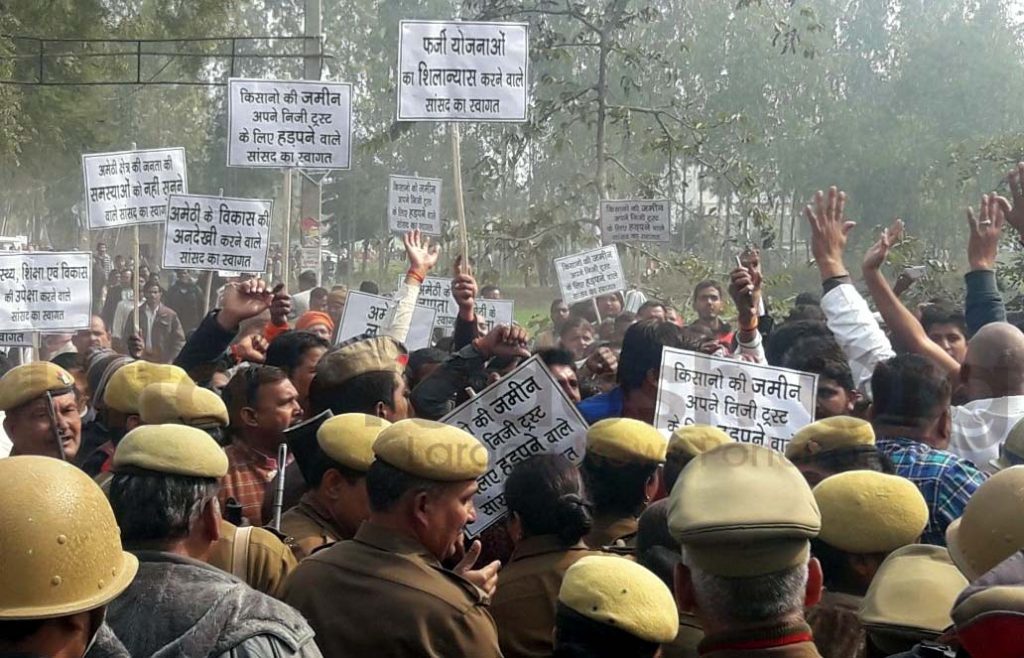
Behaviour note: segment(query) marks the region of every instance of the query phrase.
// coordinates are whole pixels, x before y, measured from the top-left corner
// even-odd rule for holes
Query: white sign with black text
[[[0,332],[55,332],[88,328],[91,318],[92,290],[91,281],[92,265],[90,252],[12,252],[0,254],[0,328]]]
[[[516,464],[540,454],[562,454],[575,464],[579,464],[584,455],[587,424],[538,356],[533,356],[513,371],[443,418],[441,422],[460,428],[478,438],[486,449],[489,469],[478,481],[479,488],[474,500],[478,518],[466,528],[470,536],[476,536],[502,518],[507,512],[504,495],[505,482]]]
[[[164,244],[163,267],[170,269],[189,269],[217,271],[265,272],[273,212],[273,200],[231,198],[227,197],[194,195],[172,195],[169,200]]]
[[[626,284],[617,249],[613,244],[604,247],[553,260],[563,300],[566,304],[570,305],[606,294],[626,290]]]
[[[377,335],[390,319],[392,310],[396,303],[390,298],[351,290],[347,296],[337,337],[337,343],[361,336],[371,337]],[[414,309],[409,332],[404,344],[409,351],[430,347],[436,313],[432,308],[417,305]]]
[[[666,200],[602,200],[600,208],[601,232],[603,244],[610,244],[622,242],[647,243],[669,243],[671,238],[670,223],[670,203]]]
[[[397,117],[399,121],[445,121],[522,122],[527,120],[528,98],[528,25],[522,23],[420,21],[408,20],[401,22],[398,70],[398,100]]]
[[[776,367],[757,365],[739,360],[709,356],[693,352],[665,347],[663,351],[660,380],[654,425],[668,435],[682,425],[703,424],[717,426],[739,442],[766,446],[781,452],[795,433],[814,420],[818,375]]]
[[[183,148],[158,149],[89,154],[82,155],[85,196],[89,229],[98,229],[161,222],[165,219],[169,194],[188,193],[188,185],[185,152]]]
[[[256,168],[298,168],[308,170],[350,169],[352,126],[351,108],[352,100],[352,85],[345,83],[318,81],[281,81],[232,78],[229,82],[228,166]]]
[[[435,309],[437,313],[436,326],[442,329],[442,335],[449,336],[453,334],[455,322],[458,314],[458,305],[451,292],[452,280],[442,277],[426,277],[420,288],[417,304]],[[514,322],[515,300],[492,300],[477,298],[475,302],[475,312],[478,322],[484,324],[487,332],[497,325],[511,326]]]
[[[402,234],[417,229],[428,235],[439,236],[443,233],[442,221],[440,211],[441,179],[436,179],[391,175],[389,179],[388,204],[389,229],[393,232]]]

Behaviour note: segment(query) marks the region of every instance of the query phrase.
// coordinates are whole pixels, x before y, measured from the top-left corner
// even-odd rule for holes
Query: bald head
[[[1024,394],[1024,333],[1010,323],[990,323],[981,328],[969,341],[967,353],[962,371],[962,378],[966,384],[969,398],[973,400]]]

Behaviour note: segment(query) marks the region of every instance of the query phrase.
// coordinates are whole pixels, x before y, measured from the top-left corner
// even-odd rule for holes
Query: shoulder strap
[[[236,526],[232,551],[231,574],[244,582],[247,582],[249,547],[250,537],[253,527],[251,526],[237,527]]]

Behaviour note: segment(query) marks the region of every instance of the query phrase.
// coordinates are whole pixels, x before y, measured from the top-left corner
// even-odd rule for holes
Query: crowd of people
[[[450,276],[458,313],[452,334],[411,353],[404,348],[421,283],[439,263],[439,248],[414,231],[404,238],[409,269],[377,334],[338,341],[347,288],[325,289],[305,273],[294,295],[277,281],[241,277],[217,287],[212,312],[202,289],[184,272],[165,290],[159,277],[96,248],[96,267],[104,272],[92,325],[28,364],[3,363],[0,404],[10,454],[0,468],[0,656],[348,656],[525,657],[940,656],[1024,656],[1024,332],[1007,321],[994,270],[1006,224],[1024,236],[1024,163],[1007,176],[1012,199],[987,194],[968,216],[968,270],[962,309],[933,303],[909,310],[880,271],[903,226],[894,222],[861,259],[861,277],[877,314],[852,279],[844,192],[819,191],[805,211],[822,290],[801,294],[785,319],[766,314],[759,254],[748,250],[725,282],[698,282],[690,299],[697,320],[684,325],[679,309],[628,290],[574,305],[552,302],[549,328],[531,338],[520,325],[481,328],[476,299],[501,297],[498,287],[479,288],[470,268],[455,258]],[[815,421],[797,430],[783,453],[738,441],[718,427],[685,423],[667,439],[653,426],[665,346],[817,374]],[[440,419],[536,354],[588,423],[578,465],[563,455],[541,454],[514,464],[503,483],[507,516],[470,541],[477,481],[488,469],[487,448],[471,434]],[[144,299],[137,305],[130,292],[137,274]],[[727,295],[737,310],[730,323],[723,317]]]

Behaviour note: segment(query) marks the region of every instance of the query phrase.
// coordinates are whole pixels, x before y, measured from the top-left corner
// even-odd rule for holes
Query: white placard
[[[442,335],[449,336],[453,334],[455,322],[458,314],[458,305],[451,293],[452,280],[441,277],[426,277],[420,288],[417,304],[437,310],[436,326],[442,329]],[[515,300],[489,300],[478,297],[475,301],[475,311],[478,321],[486,323],[487,332],[497,325],[511,326],[514,322]]]
[[[528,25],[520,23],[425,21],[407,20],[401,22],[398,70],[398,103],[397,116],[399,121],[436,121],[523,122],[527,120],[528,94]]]
[[[228,166],[256,168],[297,168],[309,170],[349,169],[351,161],[351,144],[352,122],[351,118],[352,86],[346,83],[315,81],[280,81],[231,78],[229,82]]]
[[[158,149],[89,154],[82,156],[85,196],[89,228],[95,229],[163,222],[166,217],[168,195],[188,193],[188,186],[185,153],[183,148]]]
[[[466,527],[470,536],[475,536],[502,518],[507,511],[504,498],[505,482],[514,465],[535,455],[556,453],[564,455],[578,465],[584,456],[587,424],[540,359],[534,355],[519,367],[443,418],[441,422],[458,427],[472,434],[485,445],[489,458],[489,469],[478,481],[479,489],[473,500],[477,511],[477,520]]]
[[[273,200],[249,199],[196,195],[171,195],[169,199],[164,244],[163,267],[170,269],[189,269],[219,271],[225,268],[229,271],[264,272],[266,267],[273,213]]]
[[[0,347],[32,347],[32,332],[0,332]]]
[[[314,247],[312,248],[300,248],[299,253],[299,265],[300,271],[312,270],[318,272],[321,265],[320,252],[319,248]]]
[[[666,200],[650,200],[635,199],[631,200],[602,200],[600,208],[601,230],[603,244],[612,244],[622,242],[649,243],[667,243],[671,241],[670,220],[670,203]]]
[[[403,234],[412,230],[417,229],[429,235],[439,236],[443,234],[442,220],[440,214],[440,199],[442,180],[393,175],[389,177],[388,200],[388,215],[389,227],[392,232]]]
[[[91,254],[87,252],[14,252],[0,254],[0,324],[0,332],[57,332],[87,328],[91,320],[92,291],[91,280],[92,269]]]
[[[756,365],[744,361],[710,356],[667,347],[663,351],[655,424],[664,434],[670,434],[681,425],[704,424],[717,426],[740,442],[766,446],[782,452],[795,432],[813,421],[817,390],[817,375],[778,367]]]
[[[625,290],[626,284],[617,249],[613,244],[600,248],[553,260],[563,300],[567,306],[602,295]]]
[[[347,296],[337,337],[337,344],[359,336],[376,336],[387,319],[395,303],[391,298],[355,291],[350,291]],[[408,334],[404,344],[409,351],[430,347],[436,314],[433,308],[416,305],[414,309]]]

